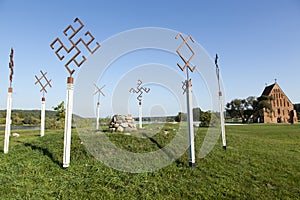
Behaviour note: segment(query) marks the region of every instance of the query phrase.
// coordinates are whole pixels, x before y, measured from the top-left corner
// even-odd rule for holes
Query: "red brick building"
[[[265,87],[264,92],[263,90],[262,96],[272,96],[274,100],[271,100],[272,110],[274,111],[265,111],[264,109],[264,114],[263,118],[264,123],[296,123],[298,120],[296,111],[294,110],[294,106],[287,96],[285,94],[283,91],[276,82],[273,84]]]

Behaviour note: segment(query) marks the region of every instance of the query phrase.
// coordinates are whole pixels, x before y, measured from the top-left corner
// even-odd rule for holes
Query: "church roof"
[[[285,96],[290,103],[292,104],[292,103],[289,98],[288,98],[280,87],[276,81],[275,83],[265,87],[264,91],[263,91],[261,96],[270,96],[270,94],[272,91],[275,85],[277,85],[277,86]]]
[[[273,84],[265,87],[265,88],[261,96],[269,96],[272,90],[276,83]]]

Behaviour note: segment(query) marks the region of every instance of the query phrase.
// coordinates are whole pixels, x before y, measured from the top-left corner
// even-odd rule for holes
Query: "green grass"
[[[196,167],[193,169],[188,166],[188,152],[170,165],[160,170],[153,172],[135,174],[118,171],[108,167],[97,160],[86,150],[74,128],[72,135],[71,166],[67,169],[62,168],[63,131],[48,131],[44,137],[39,137],[39,132],[16,131],[21,134],[19,138],[10,138],[9,154],[3,154],[3,131],[0,135],[0,199],[7,199],[220,199],[300,199],[300,125],[245,125],[243,126],[227,126],[227,150],[223,151],[220,139],[209,155],[202,159],[196,158]],[[109,137],[118,147],[135,152],[148,152],[157,150],[171,141],[175,134],[176,125],[167,125],[161,129],[159,133],[150,138],[140,138],[113,133],[106,133]],[[196,150],[198,153],[207,129],[200,128],[196,137]],[[163,134],[163,130],[169,130],[169,135]]]

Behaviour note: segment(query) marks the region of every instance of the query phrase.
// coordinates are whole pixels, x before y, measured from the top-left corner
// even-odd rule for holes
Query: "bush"
[[[53,118],[46,118],[45,121],[45,129],[64,129],[64,120],[57,120]]]
[[[38,125],[40,122],[40,120],[35,118],[35,117],[30,116],[26,116],[22,121],[23,124],[32,125]]]
[[[193,120],[195,121],[199,121],[201,122],[200,125],[202,127],[216,126],[219,122],[220,124],[219,113],[211,113],[210,111],[206,111],[206,112],[200,110],[200,108],[194,108],[193,111]],[[185,113],[179,112],[175,119],[176,122],[187,121],[187,114]]]
[[[201,124],[200,122],[200,127],[208,127],[210,123],[211,117],[211,113],[209,112],[201,112],[200,116],[200,120]]]

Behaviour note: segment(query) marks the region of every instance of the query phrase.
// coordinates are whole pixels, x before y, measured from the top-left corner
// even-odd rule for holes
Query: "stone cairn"
[[[137,130],[136,126],[135,121],[131,114],[127,114],[129,115],[115,115],[113,116],[109,127],[111,132],[112,131],[118,131],[122,132],[127,131],[132,131]]]

